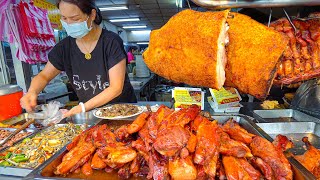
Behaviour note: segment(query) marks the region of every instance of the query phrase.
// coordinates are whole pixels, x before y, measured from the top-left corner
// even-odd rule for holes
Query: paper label
[[[241,97],[238,92],[235,88],[222,88],[219,90],[211,89],[211,88],[209,89],[212,96],[212,99],[216,106],[219,108],[223,107],[223,108],[232,106],[240,102],[241,101]]]
[[[201,88],[191,88],[175,87],[172,92],[172,96],[175,100],[175,107],[176,109],[185,108],[190,106],[194,104],[200,106],[203,111],[204,107],[204,92],[202,92]]]

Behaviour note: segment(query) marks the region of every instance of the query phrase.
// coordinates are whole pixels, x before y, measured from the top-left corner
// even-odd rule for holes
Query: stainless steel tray
[[[94,175],[99,172],[105,173],[105,179],[118,179],[116,173],[111,174],[107,174],[101,170],[99,171],[94,170],[93,177],[84,177],[86,176],[73,175],[65,177],[55,177],[53,172],[55,168],[59,165],[65,153],[67,153],[65,147],[57,153],[29,174],[25,179],[53,179],[62,180],[74,178],[98,179],[94,177]],[[227,115],[218,115],[216,116],[212,116],[212,118],[218,120],[219,123],[224,123],[231,118],[235,120],[244,128],[249,132],[263,137],[270,141],[274,140],[260,128],[251,120],[247,116]],[[294,179],[298,180],[303,179],[315,179],[313,175],[308,171],[299,163],[293,158],[289,157],[288,158],[293,168],[294,175]],[[130,121],[113,121],[109,120],[107,121],[102,121],[98,124],[102,124],[106,123],[109,127],[115,124],[119,127],[120,123],[125,124],[132,122]]]
[[[25,138],[33,136],[34,134],[38,132],[38,129],[33,129],[29,128],[25,129],[18,133],[30,132],[32,133],[27,136],[21,139],[25,139]],[[0,130],[6,130],[12,132],[16,130],[16,128],[0,128]],[[14,142],[13,146],[14,145],[19,142],[21,141],[19,140],[15,142]],[[7,148],[5,147],[6,148],[1,148],[0,146],[0,152],[5,149]]]
[[[281,122],[277,123],[257,123],[258,126],[273,138],[277,137],[276,136],[276,135],[281,134],[286,136],[291,140],[292,140],[295,146],[295,147],[290,150],[290,151],[296,155],[300,155],[304,153],[306,151],[304,148],[304,143],[302,142],[302,138],[305,137],[309,137],[309,141],[310,141],[312,145],[319,149],[320,149],[320,125],[319,123],[311,122],[289,122],[291,123],[284,122]]]
[[[26,176],[34,170],[29,168],[13,167],[0,167],[0,176],[2,175],[9,176],[24,177]],[[32,134],[26,137],[32,138],[33,137],[38,133],[40,133],[47,130],[48,127],[45,128],[39,131],[35,130],[36,131]],[[56,124],[56,126],[64,126],[67,124]],[[14,143],[16,144],[20,143],[24,138]],[[7,148],[1,149],[0,152],[7,150],[8,146]],[[56,154],[60,152],[59,150]],[[64,149],[63,147],[62,149]]]
[[[273,110],[254,110],[253,113],[253,117],[259,122],[304,122],[315,122],[320,123],[320,119],[313,117],[297,110],[289,109],[277,109]]]
[[[3,121],[1,123],[9,125],[23,125],[26,121],[28,113],[23,113],[19,115]],[[44,127],[36,121],[36,123],[30,125],[29,128],[35,128],[40,129]]]
[[[64,119],[58,124],[62,124],[71,123],[78,124],[87,124],[91,126],[98,124],[98,123],[102,120],[97,118],[93,115],[92,111],[88,111],[90,112],[80,113],[75,115]],[[24,113],[19,115],[1,122],[1,123],[9,125],[21,125],[26,122],[27,116],[28,113]],[[36,121],[36,123],[29,126],[31,128],[37,128],[39,129],[44,128],[43,126],[38,123],[37,122],[39,121]]]

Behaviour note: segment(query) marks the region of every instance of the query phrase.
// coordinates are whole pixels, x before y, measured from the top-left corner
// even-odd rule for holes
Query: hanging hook
[[[289,22],[293,28],[295,32],[296,35],[297,33],[297,29],[293,23],[290,17],[287,13],[284,7],[283,10]]]
[[[188,5],[189,9],[192,9],[190,5],[190,4],[189,0],[187,0]]]
[[[272,17],[272,8],[270,8],[270,10],[268,22],[268,27],[270,27],[270,25]]]

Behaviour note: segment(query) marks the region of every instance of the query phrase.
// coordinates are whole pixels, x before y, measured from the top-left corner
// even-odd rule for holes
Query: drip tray
[[[258,126],[264,131],[272,137],[273,139],[279,134],[287,136],[294,144],[295,147],[290,150],[290,151],[296,155],[300,155],[304,153],[306,151],[306,147],[302,140],[303,137],[308,137],[308,138],[312,145],[318,149],[320,149],[320,124],[313,122],[280,122],[276,123],[257,123]]]
[[[273,110],[254,110],[253,113],[253,117],[259,122],[263,123],[280,122],[315,122],[320,123],[320,120],[316,118],[301,112],[297,110],[291,109],[277,109]]]

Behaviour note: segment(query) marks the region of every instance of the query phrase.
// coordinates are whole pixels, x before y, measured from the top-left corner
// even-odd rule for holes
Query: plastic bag
[[[57,101],[51,101],[46,105],[41,105],[41,108],[44,119],[45,118],[44,120],[40,120],[40,123],[44,126],[48,126],[50,124],[56,124],[60,122],[63,118],[63,110],[58,109],[61,107],[61,103]]]

